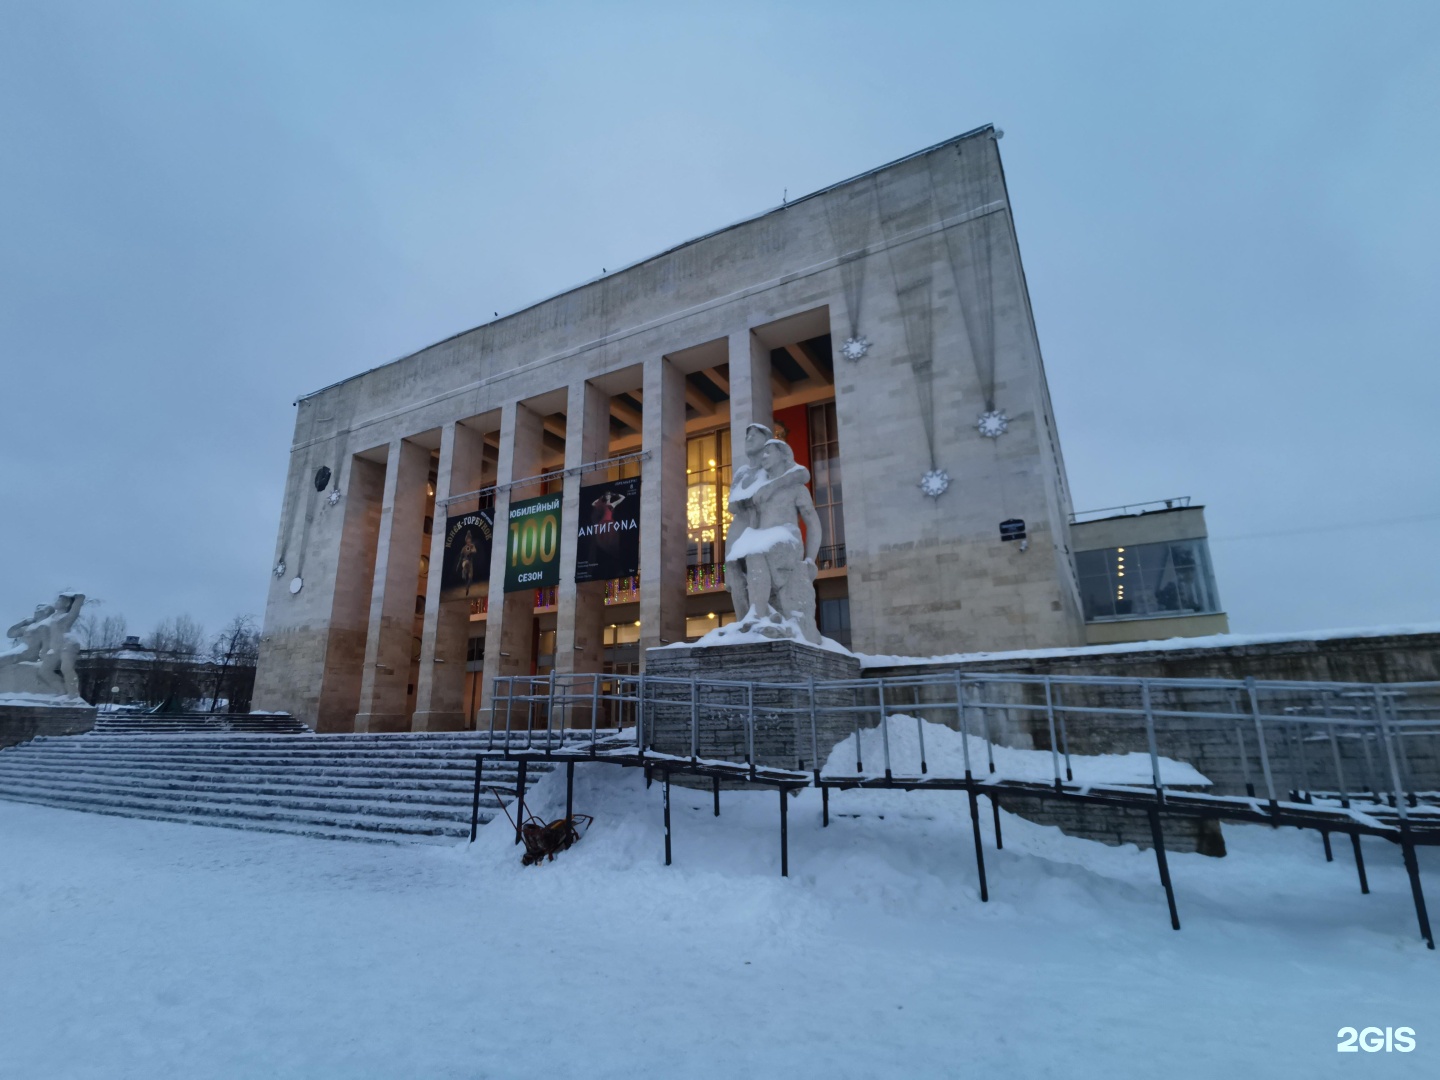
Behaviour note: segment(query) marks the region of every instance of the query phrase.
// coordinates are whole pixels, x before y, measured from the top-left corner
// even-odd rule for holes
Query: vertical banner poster
[[[511,502],[506,529],[506,547],[504,592],[557,586],[559,582],[561,495],[557,493]]]
[[[628,577],[639,572],[639,549],[640,479],[636,477],[580,488],[579,508],[581,523],[578,527],[575,582],[583,582]]]
[[[487,509],[464,514],[448,516],[446,525],[441,583],[441,595],[445,598],[471,595],[472,587],[488,580],[494,533],[493,510]]]

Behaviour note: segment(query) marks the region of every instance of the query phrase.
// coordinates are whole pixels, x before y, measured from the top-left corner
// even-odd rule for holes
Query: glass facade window
[[[628,623],[612,624],[606,627],[603,638],[603,644],[607,647],[638,643],[640,635],[640,627],[637,621]]]
[[[713,566],[724,562],[724,536],[731,519],[726,503],[726,495],[731,481],[730,431],[724,430],[693,437],[687,441],[687,567]]]
[[[848,596],[830,599],[823,599],[819,601],[817,614],[818,618],[818,627],[822,635],[832,639],[848,648],[851,644],[851,629],[849,603]]]
[[[837,419],[834,401],[810,406],[809,417],[812,484],[813,500],[821,521],[822,543],[816,565],[822,570],[846,566],[845,538],[842,508],[843,500]]]
[[[1220,613],[1220,606],[1205,539],[1189,539],[1076,552],[1075,560],[1086,621]]]
[[[732,624],[735,620],[734,612],[712,612],[704,615],[688,616],[686,622],[686,640],[695,640],[717,627]]]

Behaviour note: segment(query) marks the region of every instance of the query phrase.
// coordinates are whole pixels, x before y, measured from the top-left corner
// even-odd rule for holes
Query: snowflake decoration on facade
[[[992,410],[984,413],[978,418],[976,426],[982,436],[989,438],[997,438],[1008,430],[1009,419],[1003,410]]]
[[[277,562],[272,571],[273,575],[278,579],[284,576],[286,566],[283,560]]]
[[[840,353],[846,360],[854,362],[864,357],[869,350],[870,344],[867,338],[857,335],[851,335],[841,346]]]
[[[337,505],[341,498],[341,493],[338,489],[332,491],[326,498],[327,503],[332,506]]]
[[[946,471],[939,469],[932,469],[923,475],[918,486],[924,495],[933,498],[937,498],[948,490],[951,479]]]

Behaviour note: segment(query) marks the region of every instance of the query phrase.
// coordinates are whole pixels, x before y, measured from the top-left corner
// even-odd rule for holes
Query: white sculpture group
[[[0,655],[0,694],[21,694],[60,698],[80,696],[76,662],[81,644],[71,631],[80,613],[85,597],[76,593],[61,593],[52,604],[43,604],[37,607],[33,616],[24,619],[9,628],[6,634],[15,643]]]
[[[736,615],[735,630],[777,639],[798,638],[818,645],[822,640],[816,625],[814,584],[822,535],[820,519],[808,489],[810,471],[796,462],[789,444],[774,437],[770,428],[754,423],[746,428],[744,439],[746,462],[735,467],[727,503],[733,519],[727,535],[725,572]],[[803,538],[796,519],[804,524]]]

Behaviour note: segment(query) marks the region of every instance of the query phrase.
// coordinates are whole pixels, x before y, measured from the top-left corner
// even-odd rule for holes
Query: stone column
[[[511,503],[540,493],[538,484],[516,489],[509,487],[513,480],[538,475],[542,471],[543,429],[541,415],[516,401],[506,404],[502,410],[495,517],[496,529],[492,554],[481,704],[482,713],[491,701],[493,678],[498,675],[528,675],[532,671],[534,590],[528,589],[506,594],[504,588],[508,540],[505,523]],[[481,720],[481,726],[488,726],[488,720]]]
[[[430,459],[430,450],[401,438],[390,443],[379,532],[359,707],[355,720],[356,732],[398,731],[410,729],[409,687],[420,557],[424,542],[423,526],[427,497],[426,488]]]
[[[666,357],[656,356],[645,360],[643,372],[643,448],[651,454],[642,464],[640,602],[640,650],[643,658],[645,649],[685,640],[684,592],[687,533],[686,502],[686,450],[684,376]]]
[[[557,632],[555,669],[558,674],[600,672],[602,665],[604,618],[604,581],[577,584],[574,580],[577,541],[576,532],[585,515],[578,494],[582,484],[602,481],[602,472],[587,476],[576,473],[565,476],[563,488],[560,575],[557,602]],[[610,436],[609,396],[588,382],[576,382],[570,386],[567,407],[565,466],[568,472],[608,456]]]
[[[729,334],[730,411],[732,430],[731,455],[734,462],[744,459],[743,432],[750,423],[760,423],[770,427],[773,423],[773,392],[770,377],[770,352],[749,329],[745,329]]]
[[[344,492],[342,528],[335,583],[316,718],[316,731],[324,733],[353,732],[363,679],[376,558],[385,496],[386,465],[353,455],[347,461],[338,489]]]
[[[447,508],[443,501],[452,495],[475,491],[482,487],[483,437],[461,423],[449,423],[443,428],[436,484],[435,524],[430,546],[430,559],[419,675],[413,731],[459,730],[470,726],[464,713],[466,657],[470,628],[470,597],[441,598]],[[457,505],[456,512],[474,509],[472,505]]]

